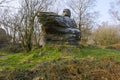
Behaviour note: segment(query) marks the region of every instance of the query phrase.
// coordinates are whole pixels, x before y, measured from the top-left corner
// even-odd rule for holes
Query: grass
[[[69,79],[74,80],[78,80],[76,79],[72,79],[75,77],[72,75],[76,74],[81,79],[83,75],[83,80],[85,80],[84,77],[84,75],[91,76],[93,76],[89,78],[95,77],[94,74],[90,75],[91,73],[91,72],[96,74],[96,70],[98,71],[97,73],[98,75],[103,73],[104,71],[109,73],[111,70],[111,68],[115,67],[113,71],[114,72],[108,75],[113,75],[113,73],[119,73],[114,71],[118,70],[120,66],[118,62],[120,61],[120,51],[115,50],[111,49],[96,48],[87,46],[81,47],[69,46],[63,45],[65,46],[53,45],[49,45],[51,46],[46,46],[46,47],[34,50],[31,51],[27,53],[26,52],[16,53],[0,52],[0,55],[4,56],[0,58],[0,79],[5,80],[14,80],[15,78],[19,78],[15,80],[24,78],[28,78],[23,80],[33,80],[33,78],[40,78],[43,80],[58,80],[58,77],[62,79],[60,80],[66,80],[67,78],[68,77],[72,77]],[[104,74],[100,76],[105,76],[109,74]],[[79,73],[79,69],[83,71],[80,71],[81,74],[77,74]],[[110,76],[107,78],[112,80]],[[116,66],[112,66],[112,65],[116,65]],[[46,75],[48,76],[46,79]],[[52,79],[55,78],[56,76],[56,79]],[[117,65],[119,67],[116,67]],[[44,79],[41,78],[45,77],[44,78]],[[99,80],[97,79],[96,79],[94,80]],[[69,75],[67,76],[64,75]],[[107,61],[106,59],[107,57]],[[103,62],[104,60],[104,64]],[[116,80],[118,80],[117,78]],[[110,61],[111,60],[113,61]],[[38,74],[40,75],[37,75]],[[65,78],[66,76],[66,79]]]
[[[6,55],[2,58],[0,58],[0,71],[6,70],[7,69],[11,69],[9,70],[17,68],[18,69],[28,69],[34,66],[38,63],[43,62],[55,60],[61,58],[76,58],[81,59],[87,57],[89,57],[97,59],[110,57],[114,57],[116,60],[120,61],[120,51],[108,49],[94,48],[90,47],[78,48],[70,46],[66,47],[67,46],[56,46],[52,47],[47,47],[39,49],[34,50],[27,53],[23,52],[24,53],[6,53],[0,52],[0,55]]]

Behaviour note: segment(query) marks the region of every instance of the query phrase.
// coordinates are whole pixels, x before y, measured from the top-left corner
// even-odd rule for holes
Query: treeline
[[[4,28],[7,32],[8,33],[10,34],[12,39],[10,39],[12,44],[13,45],[20,44],[25,51],[29,51],[36,47],[40,47],[42,45],[38,43],[40,43],[42,36],[43,38],[41,28],[40,26],[42,25],[38,22],[37,15],[38,12],[48,11],[51,6],[54,2],[54,0],[22,0],[20,4],[20,6],[17,13],[16,14],[12,14],[12,12],[9,13],[9,9],[5,10],[3,15],[1,15],[1,19],[0,22]]]
[[[96,0],[69,0],[66,4],[64,1],[54,0],[20,0],[20,4],[17,10],[15,9],[17,8],[9,8],[5,6],[3,8],[3,4],[6,4],[12,1],[8,0],[3,0],[1,1],[0,2],[0,7],[1,11],[0,20],[0,27],[4,29],[5,30],[7,35],[10,36],[7,41],[9,42],[9,45],[13,45],[10,47],[12,47],[15,45],[20,45],[17,47],[13,47],[19,49],[19,47],[22,47],[23,50],[28,51],[29,51],[35,48],[38,48],[45,44],[44,41],[44,34],[41,29],[41,23],[39,23],[37,15],[38,12],[47,12],[45,11],[60,13],[60,12],[63,7],[71,9],[72,15],[78,25],[79,30],[80,28],[81,33],[81,37],[80,42],[85,44],[88,43],[95,45],[109,45],[117,43],[119,43],[119,29],[114,26],[102,24],[98,26],[97,24],[98,12],[94,11],[95,3],[96,5]],[[111,7],[110,11],[111,15],[116,19],[119,21],[119,13],[117,13],[117,10],[113,10]],[[1,41],[2,39],[0,35]],[[96,29],[94,28],[99,27]],[[114,6],[116,6],[115,4]],[[16,50],[15,48],[14,50]]]

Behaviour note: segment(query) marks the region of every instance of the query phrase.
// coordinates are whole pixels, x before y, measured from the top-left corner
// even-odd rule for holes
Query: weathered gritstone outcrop
[[[39,12],[38,15],[38,19],[39,21],[42,25],[42,29],[45,34],[45,37],[47,41],[62,41],[75,42],[79,41],[80,37],[80,30],[78,29],[76,24],[74,20],[70,18],[70,15],[65,15],[67,14],[71,14],[70,11],[65,9],[66,10],[62,12],[64,13],[63,16],[56,14],[52,12]]]

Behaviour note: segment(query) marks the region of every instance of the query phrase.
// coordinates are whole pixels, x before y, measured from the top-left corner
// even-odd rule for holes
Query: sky
[[[111,21],[111,17],[109,13],[110,5],[111,3],[115,1],[116,0],[97,0],[97,4],[96,5],[95,10],[99,12],[100,16],[99,17],[99,21],[101,22],[105,21],[103,22],[109,21],[107,22],[111,23],[110,19]]]
[[[113,2],[115,2],[115,0],[96,0],[96,4],[94,8],[94,12],[95,11],[99,12],[98,22],[101,23],[103,22],[107,22],[112,24],[111,17],[109,13],[109,10],[111,6],[112,1]],[[67,8],[67,6],[64,6],[66,5],[62,3],[61,0],[59,0],[58,4],[56,5],[60,5],[63,7],[61,9]],[[68,0],[64,0],[64,3],[68,3],[70,1]]]
[[[110,3],[116,1],[114,0],[95,0],[97,1],[96,4],[95,9],[94,7],[95,11],[98,11],[100,15],[99,14],[99,19],[98,20],[100,23],[104,21],[105,23],[106,21],[110,22],[110,18],[111,18],[109,14],[110,4]],[[19,0],[14,0],[14,1],[9,4],[9,5],[17,8],[19,5]],[[70,1],[68,0],[64,0],[64,2]],[[61,3],[61,5],[65,5],[63,4]],[[59,2],[58,6],[60,4]],[[60,1],[62,0],[58,0]],[[0,1],[1,1],[2,0],[0,0]],[[64,7],[63,6],[63,8],[64,8]]]

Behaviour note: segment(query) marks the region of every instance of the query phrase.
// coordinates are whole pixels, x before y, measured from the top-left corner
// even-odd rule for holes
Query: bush
[[[120,50],[120,44],[114,44],[106,47],[107,49],[111,49]]]
[[[0,44],[7,43],[9,43],[11,39],[11,36],[9,34],[8,35],[4,29],[0,28]]]
[[[97,29],[95,31],[93,34],[94,38],[93,36],[93,41],[94,39],[95,44],[99,45],[106,46],[118,43],[120,40],[120,36],[119,31],[116,27],[110,26],[106,25],[108,26],[101,25],[103,26],[101,26]]]
[[[1,48],[0,51],[10,52],[14,52],[15,53],[19,52],[23,50],[21,45],[19,44],[13,44],[15,45],[11,44],[9,45],[7,45]]]

